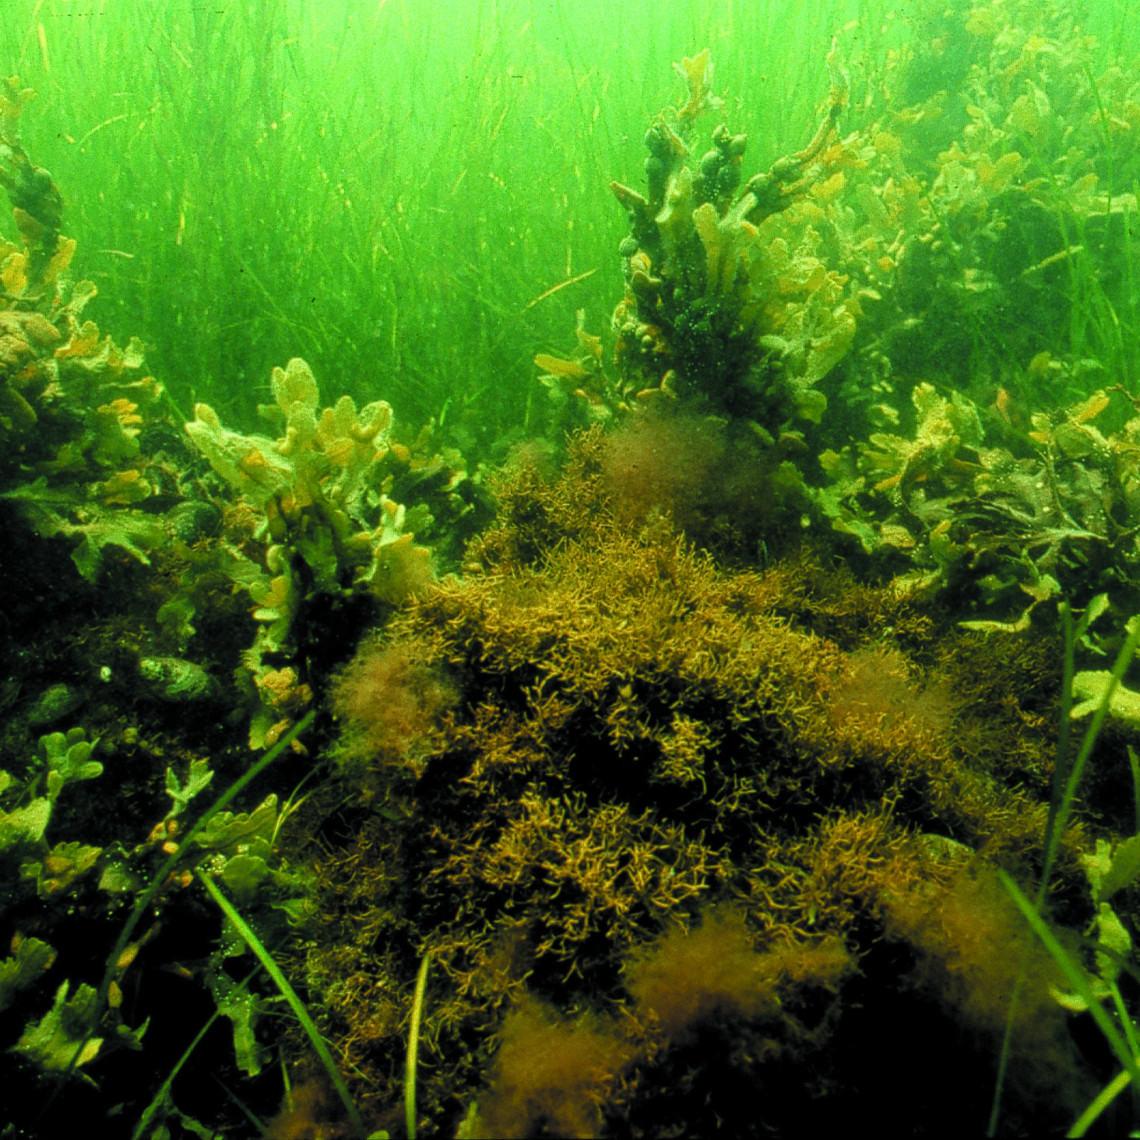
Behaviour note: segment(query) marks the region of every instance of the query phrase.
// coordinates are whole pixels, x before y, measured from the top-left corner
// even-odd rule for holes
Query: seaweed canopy
[[[71,539],[74,565],[89,580],[99,575],[108,548],[144,563],[169,537],[155,512],[136,508],[153,497],[168,474],[159,460],[142,452],[140,434],[163,420],[163,387],[146,372],[142,342],[134,338],[122,349],[82,313],[98,291],[89,280],[61,288],[60,277],[71,261],[77,242],[62,235],[62,198],[49,172],[31,161],[18,134],[21,114],[34,95],[11,76],[0,83],[0,184],[11,203],[18,241],[0,240],[0,499],[10,503],[41,536]]]
[[[8,195],[23,248],[8,242],[0,243],[0,275],[5,291],[26,300],[37,299],[53,294],[56,280],[70,262],[77,242],[60,234],[63,206],[62,197],[49,172],[33,163],[20,143],[19,120],[24,107],[34,96],[33,89],[20,87],[16,76],[3,79],[3,90],[0,94],[0,184]]]
[[[743,172],[747,135],[732,133],[722,121],[702,138],[698,122],[723,106],[711,91],[712,61],[707,49],[675,66],[687,86],[684,101],[657,114],[645,136],[646,193],[614,181],[610,187],[629,218],[629,233],[619,248],[626,288],[610,322],[616,336],[609,360],[601,338],[586,332],[584,312],[578,314],[578,352],[570,359],[543,352],[534,358],[551,397],[564,405],[572,394],[593,422],[644,421],[615,442],[609,463],[616,491],[632,517],[643,517],[656,506],[672,514],[675,522],[699,540],[734,532],[734,544],[752,549],[769,540],[776,523],[790,525],[808,509],[801,470],[807,424],[819,423],[828,403],[818,385],[847,353],[855,334],[860,296],[821,260],[821,236],[787,209],[806,195],[831,196],[843,185],[842,165],[855,161],[852,140],[840,140],[835,129],[847,101],[847,79],[834,50],[827,59],[831,82],[826,111],[808,145],[746,180]]]

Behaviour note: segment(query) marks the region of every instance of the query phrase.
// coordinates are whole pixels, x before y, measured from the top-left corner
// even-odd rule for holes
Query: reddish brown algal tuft
[[[342,723],[342,749],[345,759],[389,763],[410,759],[443,712],[454,705],[458,694],[439,668],[421,658],[415,646],[372,641],[366,643],[333,682],[331,697],[334,714]]]
[[[501,1031],[501,1044],[494,1064],[492,1090],[479,1098],[479,1134],[490,1137],[511,1138],[544,1135],[567,1137],[589,1137],[597,1135],[600,1119],[599,1107],[607,1099],[630,1056],[629,1046],[610,1034],[584,1025],[555,1020],[536,1001],[528,1000],[508,1015]]]

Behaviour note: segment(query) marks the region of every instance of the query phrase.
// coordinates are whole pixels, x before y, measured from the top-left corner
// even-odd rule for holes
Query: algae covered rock
[[[218,695],[218,685],[206,670],[192,662],[172,657],[144,657],[139,660],[138,670],[145,689],[157,699],[177,704],[197,703]]]
[[[818,1106],[821,1124],[850,1097],[874,996],[895,1003],[900,969],[913,979],[915,1001],[934,1001],[948,1022],[974,1017],[970,988],[992,985],[985,959],[1017,921],[1010,903],[985,949],[965,938],[971,908],[997,907],[991,886],[946,888],[970,874],[976,851],[1016,863],[1034,859],[1047,811],[1049,722],[1027,733],[1042,692],[997,670],[980,636],[942,631],[903,597],[861,586],[805,553],[766,571],[725,571],[663,526],[619,527],[602,486],[579,456],[554,486],[517,478],[502,495],[504,524],[473,551],[468,578],[437,585],[366,646],[338,683],[344,765],[371,807],[317,863],[329,927],[296,967],[325,1007],[327,1030],[376,1083],[377,1102],[393,1095],[401,1064],[400,1014],[419,955],[430,954],[435,985],[422,1046],[441,1079],[420,1090],[431,1119],[469,1082],[490,1083],[477,1097],[485,1134],[531,1135],[539,1127],[659,1134],[664,1114],[694,1135],[726,1113],[748,1135],[805,1111],[777,1091],[806,1065],[837,1097]],[[763,1114],[746,1121],[717,1090],[723,1073],[768,1087]],[[1068,1054],[1063,1014],[1039,1023],[1057,1058]],[[1003,1030],[989,1005],[973,1024],[990,1049]],[[1042,1094],[1061,1068],[1028,1066],[1024,1085]],[[1017,668],[1045,669],[1049,649],[1025,644]],[[927,934],[944,914],[963,938]],[[560,1078],[553,1057],[578,1057]],[[1029,1008],[1040,1011],[1051,1001],[1043,988]],[[1066,834],[1067,866],[1080,831]],[[367,1020],[354,998],[367,991]]]

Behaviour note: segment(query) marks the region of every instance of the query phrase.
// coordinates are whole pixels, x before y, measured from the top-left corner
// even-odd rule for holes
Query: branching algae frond
[[[796,418],[817,421],[827,403],[814,386],[844,355],[854,334],[858,304],[845,294],[845,278],[829,272],[814,252],[819,238],[810,228],[782,225],[778,216],[802,195],[827,185],[826,176],[846,158],[848,144],[836,138],[835,126],[847,100],[847,79],[833,52],[829,57],[831,88],[826,111],[813,138],[801,151],[782,158],[741,185],[747,135],[732,133],[722,121],[712,131],[709,150],[696,159],[697,120],[723,105],[711,92],[712,64],[707,50],[675,66],[688,87],[685,103],[659,113],[645,135],[646,195],[615,181],[610,187],[629,216],[630,234],[619,247],[627,289],[613,316],[613,372],[602,365],[601,342],[579,330],[581,356],[568,362],[544,353],[535,359],[554,395],[570,390],[587,401],[593,419],[678,400],[691,411],[746,425],[766,444],[773,444]]]
[[[20,88],[17,77],[7,77],[3,82],[0,110],[0,183],[12,203],[23,249],[6,242],[0,250],[0,280],[7,294],[38,298],[52,287],[59,274],[69,263],[76,247],[75,239],[61,237],[62,197],[49,172],[33,163],[20,143],[19,118],[24,105],[35,96],[31,88]]]
[[[168,534],[158,517],[135,508],[154,495],[159,483],[173,481],[141,452],[139,431],[161,417],[162,386],[146,372],[142,344],[136,337],[121,349],[82,313],[98,290],[87,280],[62,288],[58,280],[73,256],[76,242],[61,235],[62,199],[48,171],[34,165],[19,141],[19,114],[33,94],[9,77],[0,91],[0,182],[11,201],[20,244],[0,240],[0,447],[0,497],[10,501],[41,535],[79,539],[71,553],[79,572],[92,579],[101,568],[104,550],[110,545],[146,564],[149,552],[166,540]]]
[[[197,404],[196,418],[185,426],[192,441],[227,485],[239,493],[245,510],[232,513],[243,541],[226,545],[219,568],[250,595],[259,632],[245,662],[254,680],[256,709],[250,736],[255,748],[271,742],[292,723],[291,716],[312,698],[295,668],[270,663],[267,655],[293,653],[292,625],[307,596],[361,591],[394,605],[432,578],[429,550],[415,545],[406,510],[387,496],[393,478],[384,461],[391,456],[397,464],[406,451],[390,442],[391,407],[377,400],[358,410],[348,395],[322,410],[316,381],[304,360],[293,359],[286,369],[275,368],[271,380],[275,403],[261,410],[282,432],[276,440],[227,430],[209,405]],[[420,526],[431,522],[426,509],[417,513]]]

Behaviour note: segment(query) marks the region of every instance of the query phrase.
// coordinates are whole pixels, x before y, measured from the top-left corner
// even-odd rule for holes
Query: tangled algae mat
[[[726,571],[653,517],[631,522],[606,490],[604,439],[593,432],[579,437],[564,475],[549,482],[525,462],[501,486],[502,524],[476,544],[466,578],[443,583],[362,648],[335,685],[344,772],[364,794],[320,823],[307,856],[318,864],[322,930],[291,963],[359,1081],[354,1091],[382,1125],[403,1130],[397,1119],[413,979],[422,953],[432,961],[418,1071],[421,1131],[497,1136],[797,1135],[859,1121],[912,1136],[984,1127],[1015,976],[1025,967],[1003,1109],[1003,1131],[1058,1128],[1092,1089],[1064,1012],[1048,991],[1057,980],[992,871],[998,864],[1027,879],[1039,863],[1055,735],[1060,646],[1043,635],[989,637],[964,630],[803,550],[763,571]],[[1089,918],[1076,852],[1087,838],[1076,823],[1061,844],[1058,905],[1073,926]]]

